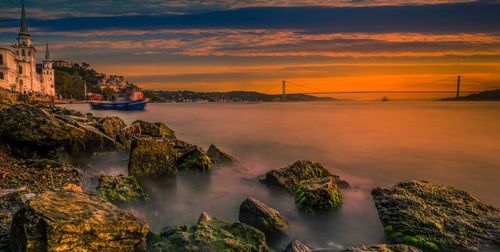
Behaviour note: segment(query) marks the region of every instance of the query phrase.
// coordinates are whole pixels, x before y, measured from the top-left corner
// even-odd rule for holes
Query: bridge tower
[[[286,81],[283,80],[282,83],[282,101],[285,102],[286,100]]]
[[[459,98],[460,96],[460,89],[461,77],[459,74],[457,77],[457,84],[456,97]]]

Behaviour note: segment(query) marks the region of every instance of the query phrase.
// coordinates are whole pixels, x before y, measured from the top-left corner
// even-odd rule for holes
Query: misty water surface
[[[314,246],[339,248],[345,246],[385,242],[382,226],[371,198],[370,189],[376,186],[389,186],[401,181],[424,180],[453,186],[470,192],[482,200],[495,206],[500,207],[500,127],[500,103],[391,102],[387,103],[330,102],[326,103],[203,104],[188,103],[180,104],[149,104],[145,112],[90,111],[88,104],[67,105],[67,107],[99,116],[119,116],[129,123],[138,119],[163,122],[175,130],[179,138],[206,148],[211,144],[215,144],[238,158],[247,170],[237,171],[227,168],[219,169],[210,175],[194,174],[181,174],[176,178],[169,178],[141,181],[151,198],[149,203],[122,207],[130,209],[147,220],[154,231],[158,232],[165,226],[194,223],[202,211],[232,221],[238,221],[239,204],[248,196],[253,196],[277,209],[288,218],[292,229],[292,236],[303,240]],[[301,214],[295,207],[292,195],[269,188],[257,182],[257,177],[271,169],[283,167],[299,159],[307,159],[321,162],[333,173],[338,174],[352,185],[353,189],[343,190],[344,202],[342,207],[328,215],[311,217]],[[87,161],[89,172],[96,174],[115,174],[126,173],[128,153],[98,154]]]

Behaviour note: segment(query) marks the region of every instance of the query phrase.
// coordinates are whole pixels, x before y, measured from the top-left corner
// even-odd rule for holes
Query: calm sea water
[[[211,144],[215,144],[238,158],[247,170],[220,169],[209,175],[182,174],[175,178],[141,181],[151,197],[150,203],[122,207],[130,209],[147,220],[155,232],[166,226],[195,223],[201,211],[232,221],[237,221],[239,205],[246,197],[253,196],[277,209],[289,219],[292,236],[321,248],[339,248],[352,245],[386,242],[381,225],[369,191],[376,186],[389,186],[401,181],[424,180],[449,185],[468,191],[488,203],[500,208],[500,103],[390,102],[386,103],[338,102],[324,103],[203,104],[149,104],[145,112],[92,111],[84,104],[65,106],[84,112],[92,112],[97,116],[119,116],[129,123],[138,119],[164,122],[176,131],[179,138],[206,148]],[[351,183],[353,189],[343,190],[344,202],[341,208],[325,216],[305,216],[295,208],[292,195],[271,189],[257,182],[257,177],[271,169],[283,167],[299,159],[318,160],[333,173],[337,174]],[[88,172],[95,174],[113,174],[126,173],[128,153],[97,154],[86,162]]]

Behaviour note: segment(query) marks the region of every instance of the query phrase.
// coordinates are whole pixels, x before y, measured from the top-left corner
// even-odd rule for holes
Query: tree
[[[104,93],[105,99],[109,101],[111,97],[115,94],[115,91],[112,89],[107,87],[102,90],[103,95]]]

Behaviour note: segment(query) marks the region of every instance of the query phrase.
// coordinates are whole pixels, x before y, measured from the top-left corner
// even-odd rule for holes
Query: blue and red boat
[[[90,103],[92,109],[97,110],[120,110],[131,111],[144,110],[149,100],[143,98],[142,92],[135,91],[134,89],[129,92],[125,93],[121,93],[113,96],[113,101],[109,102],[103,102],[101,101],[97,102],[95,101]]]

